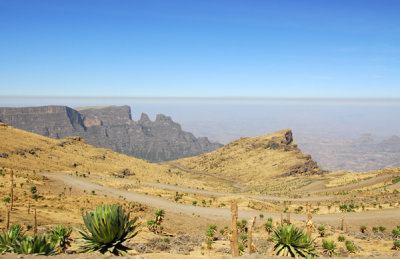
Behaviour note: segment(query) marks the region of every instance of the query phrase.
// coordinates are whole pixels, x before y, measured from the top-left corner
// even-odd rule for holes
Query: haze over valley
[[[156,120],[157,114],[164,114],[171,117],[173,121],[181,125],[183,130],[193,133],[197,137],[207,137],[211,141],[227,144],[241,137],[254,137],[263,135],[283,129],[292,129],[297,142],[302,151],[311,155],[323,169],[331,171],[344,170],[360,172],[400,166],[400,145],[398,139],[400,135],[400,121],[394,118],[400,117],[400,100],[395,99],[366,101],[342,99],[335,100],[323,99],[263,99],[239,99],[222,98],[216,99],[198,98],[194,100],[182,98],[175,99],[171,98],[131,98],[60,98],[56,99],[36,98],[20,98],[1,99],[6,106],[19,106],[23,103],[35,106],[50,104],[68,105],[74,107],[104,105],[121,105],[130,104],[133,120],[140,121],[142,113],[148,114],[150,120]],[[138,156],[149,160],[149,157]]]

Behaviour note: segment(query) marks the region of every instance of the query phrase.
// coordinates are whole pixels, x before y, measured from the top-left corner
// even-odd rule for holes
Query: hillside
[[[150,162],[114,152],[112,150],[97,148],[85,143],[83,139],[79,137],[71,137],[59,140],[45,137],[32,133],[17,129],[4,123],[0,123],[0,167],[11,168],[18,170],[62,172],[72,173],[82,175],[88,175],[89,173],[93,175],[125,177],[139,180],[166,183],[171,182],[185,186],[199,186],[205,188],[210,188],[213,184],[205,184],[208,178],[200,179],[201,177],[184,172],[178,169],[173,169],[166,165],[155,164]]]
[[[282,176],[296,176],[320,174],[324,171],[319,168],[316,162],[312,160],[311,156],[303,154],[294,142],[291,130],[283,130],[275,133],[253,138],[241,138],[221,148],[210,153],[204,154],[194,157],[181,159],[171,162],[188,169],[203,172],[214,173],[218,175],[228,177],[237,181],[241,181],[250,185],[260,185],[264,181],[268,181],[268,178]]]
[[[323,224],[330,239],[337,240],[339,234],[352,241],[357,247],[356,254],[368,256],[380,252],[383,256],[392,254],[393,241],[389,229],[398,225],[399,205],[398,198],[400,175],[400,168],[395,168],[363,173],[334,172],[321,175],[322,171],[310,157],[302,154],[293,141],[292,131],[286,130],[255,138],[243,138],[233,142],[226,147],[198,157],[171,162],[180,164],[183,169],[173,165],[152,163],[88,145],[79,136],[58,140],[19,130],[0,122],[0,197],[7,197],[9,193],[10,173],[14,169],[14,208],[11,214],[11,223],[22,223],[25,229],[32,225],[33,210],[37,211],[39,232],[44,233],[57,224],[65,224],[76,227],[82,224],[82,212],[87,211],[103,203],[118,203],[139,217],[142,223],[139,235],[127,246],[133,249],[132,255],[159,258],[179,258],[180,251],[197,258],[223,258],[229,254],[229,240],[218,233],[212,249],[206,249],[204,233],[211,223],[217,225],[219,230],[231,223],[229,206],[234,200],[238,203],[240,219],[249,220],[257,216],[253,239],[260,255],[270,255],[273,244],[265,228],[266,218],[273,217],[274,225],[278,225],[283,211],[289,210],[292,224],[303,228],[307,212],[312,212],[315,227]],[[146,221],[152,219],[156,209],[164,209],[167,214],[163,223],[165,233],[157,234],[146,228]],[[237,184],[244,183],[249,187],[269,187],[269,193],[252,193],[252,188],[245,193],[229,190],[229,182],[223,178],[233,178]],[[387,227],[387,233],[357,233],[364,223],[368,229],[378,226]],[[0,228],[5,226],[6,205],[0,207]],[[36,200],[30,196],[25,197],[34,185],[40,198]],[[318,247],[322,246],[322,237],[315,231],[312,236]],[[343,243],[337,242],[341,255],[348,256]],[[339,230],[339,221],[345,215],[345,229]],[[193,164],[193,169],[187,169],[191,159],[200,165]],[[97,253],[91,257],[84,254],[79,257],[98,258]],[[206,165],[208,155],[213,164]],[[79,237],[79,233],[74,231],[73,238]],[[219,177],[210,176],[215,172]]]
[[[0,121],[21,129],[44,136],[59,139],[74,136],[80,136],[93,146],[111,149],[117,152],[154,162],[165,161],[197,155],[214,150],[223,145],[211,142],[205,137],[196,138],[192,133],[184,131],[179,124],[174,122],[170,117],[158,113],[155,121],[151,121],[146,114],[142,114],[140,120],[133,121],[130,106],[117,106],[83,107],[75,109],[65,106],[40,106],[42,107],[0,108]]]

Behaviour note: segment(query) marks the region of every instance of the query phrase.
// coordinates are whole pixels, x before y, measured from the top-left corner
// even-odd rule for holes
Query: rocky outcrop
[[[39,107],[11,108],[0,108],[0,120],[17,128],[39,134],[44,136],[58,139],[68,136],[82,135],[85,131],[85,127],[83,123],[82,116],[74,109],[64,106],[43,106]]]
[[[92,107],[87,107],[75,108],[83,117],[84,124],[88,126],[110,126],[115,125],[128,124],[131,122],[132,118],[131,114],[131,110],[129,106],[125,105],[126,106],[114,106]]]
[[[211,142],[206,138],[196,138],[193,134],[183,131],[180,125],[174,122],[170,117],[160,114],[157,116],[155,121],[151,121],[146,114],[142,114],[139,121],[133,121],[130,106],[86,107],[74,109],[64,106],[44,106],[42,107],[8,108],[0,108],[0,121],[7,123],[15,127],[45,136],[55,138],[65,138],[71,136],[78,136],[83,138],[87,143],[97,147],[101,147],[111,149],[118,152],[155,162],[165,161],[202,154],[203,153],[212,151],[222,146],[221,144]]]

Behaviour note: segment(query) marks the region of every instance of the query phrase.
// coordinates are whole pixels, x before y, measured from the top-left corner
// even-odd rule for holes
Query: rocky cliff
[[[130,106],[85,107],[74,109],[64,106],[44,106],[42,107],[6,108],[0,108],[0,121],[7,123],[17,128],[53,138],[64,138],[70,136],[79,136],[85,139],[86,142],[94,146],[112,149],[112,150],[139,158],[145,159],[155,162],[165,161],[197,155],[214,150],[221,147],[221,144],[211,142],[206,138],[196,138],[193,134],[183,131],[180,125],[174,122],[171,118],[161,114],[157,115],[156,120],[152,122],[146,114],[142,114],[139,121],[132,121]]]

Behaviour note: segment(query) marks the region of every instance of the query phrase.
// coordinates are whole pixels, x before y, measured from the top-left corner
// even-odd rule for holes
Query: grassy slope
[[[45,137],[32,133],[17,129],[4,123],[0,123],[0,162],[0,167],[11,168],[18,170],[27,170],[34,171],[47,170],[55,172],[77,172],[80,174],[91,172],[91,174],[110,175],[110,172],[116,172],[127,168],[135,174],[133,178],[144,181],[159,181],[163,183],[179,184],[183,186],[214,189],[224,187],[228,187],[226,182],[213,181],[205,177],[197,176],[166,165],[157,164],[114,152],[110,150],[94,147],[85,143],[82,139],[75,137],[58,140]],[[8,154],[7,158],[1,157],[3,153]]]
[[[283,130],[281,131],[263,136],[250,138],[242,138],[210,153],[200,155],[195,157],[185,158],[174,161],[174,163],[178,164],[186,168],[198,171],[214,173],[232,178],[253,185],[258,185],[262,181],[268,181],[269,177],[281,176],[287,173],[289,168],[296,166],[303,166],[312,161],[310,156],[302,154],[295,143],[288,139],[288,134],[291,139],[291,130]],[[317,167],[314,172],[321,171]]]

